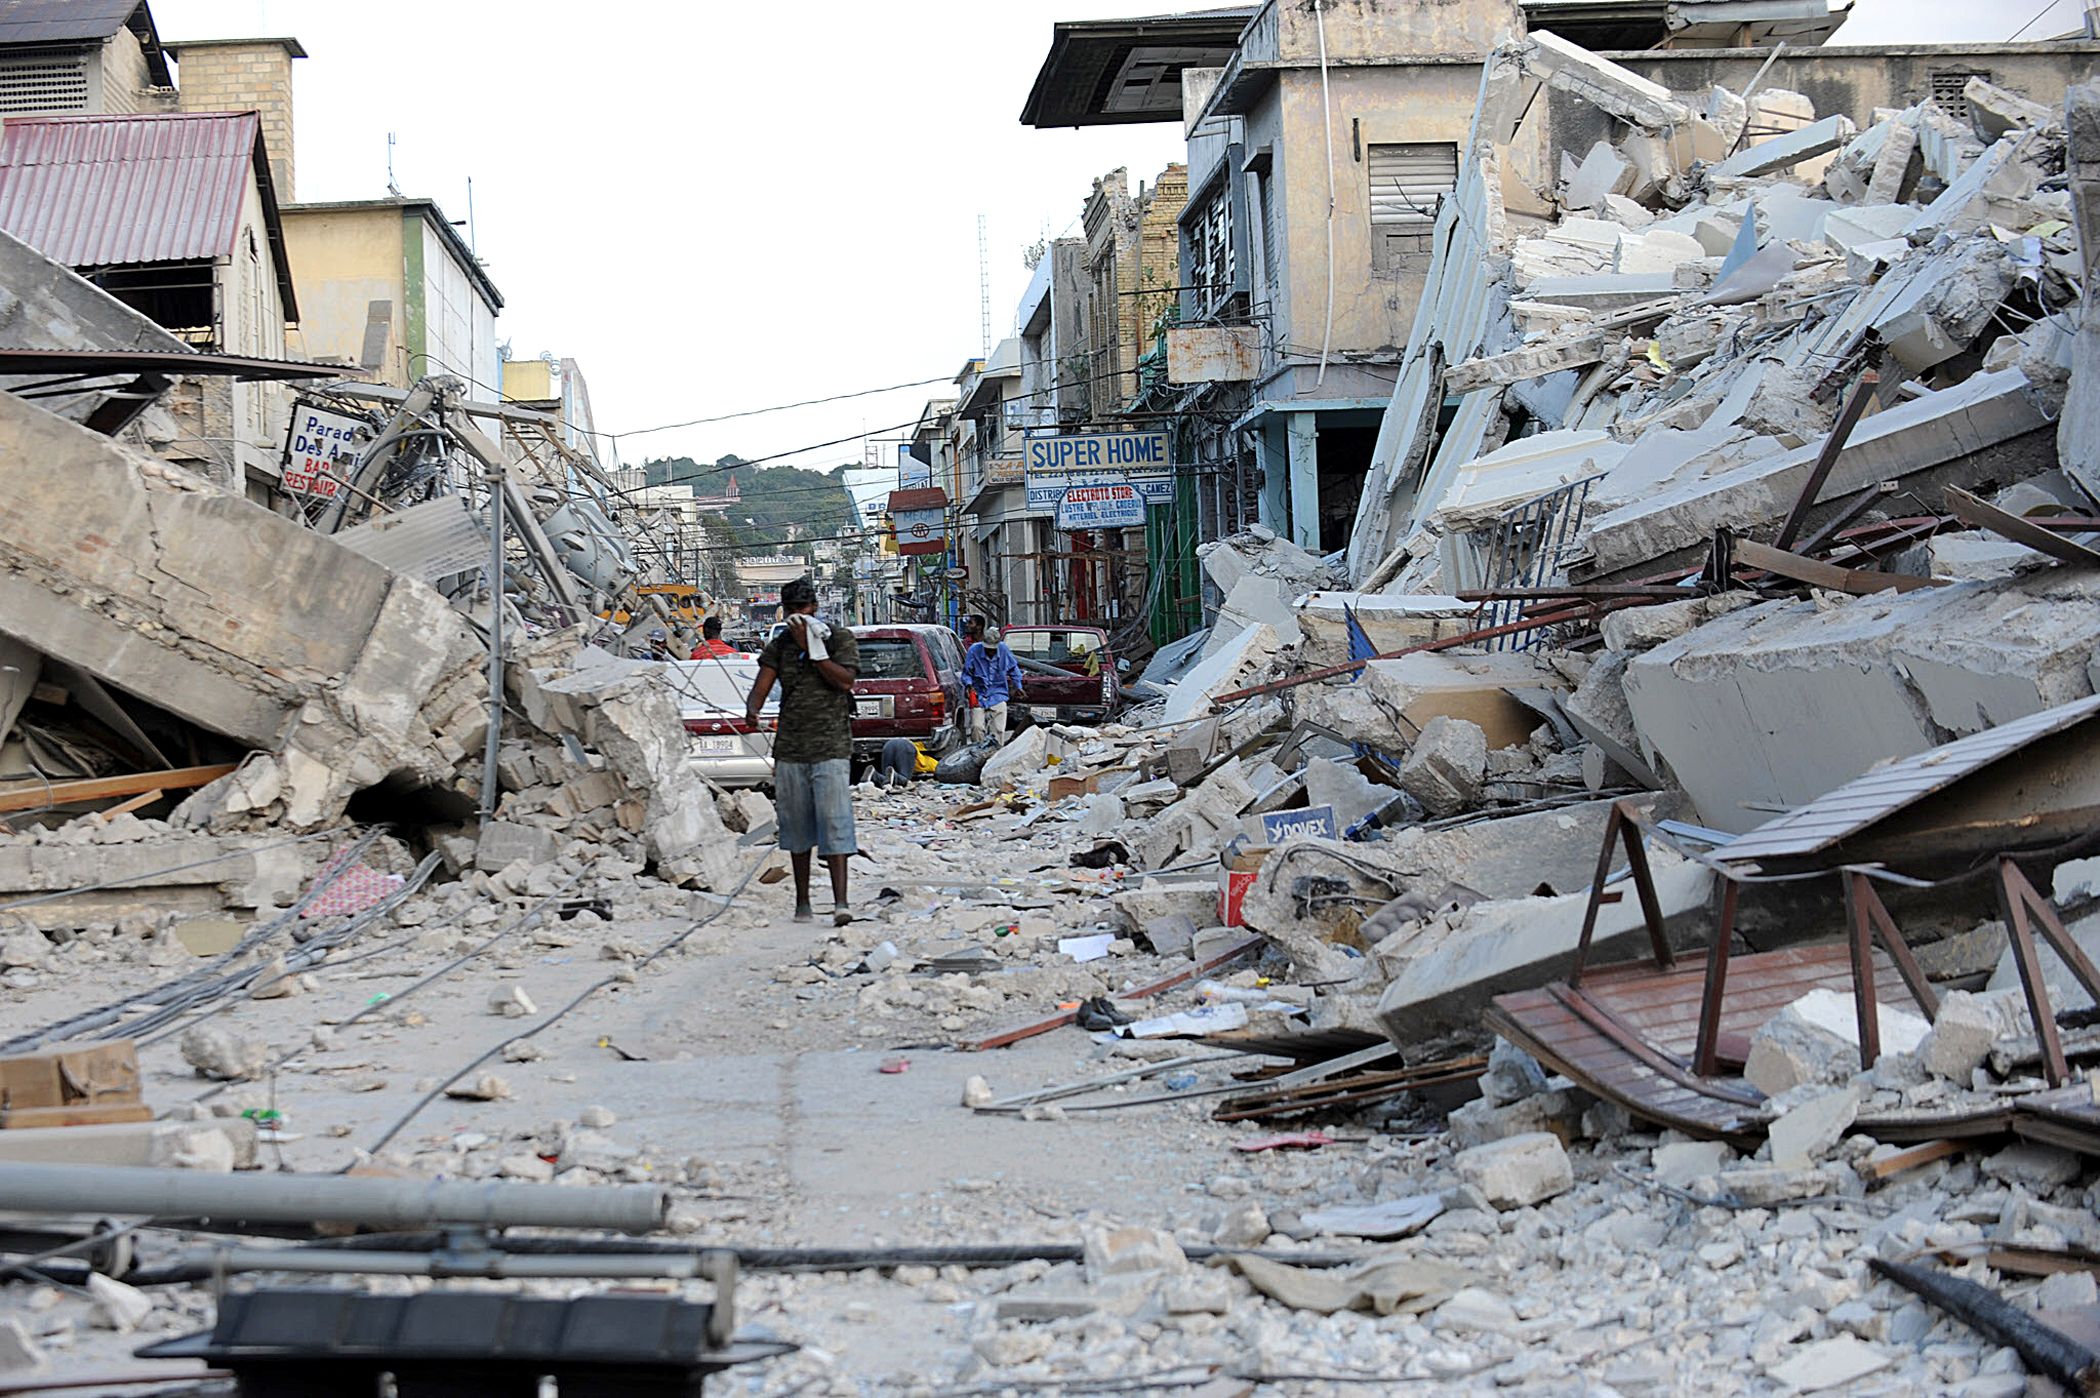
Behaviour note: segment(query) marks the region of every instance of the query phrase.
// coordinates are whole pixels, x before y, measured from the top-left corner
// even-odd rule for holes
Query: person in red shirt
[[[691,659],[697,660],[723,656],[733,656],[740,653],[734,648],[721,640],[722,624],[720,617],[711,615],[704,619],[701,642],[692,652]]]

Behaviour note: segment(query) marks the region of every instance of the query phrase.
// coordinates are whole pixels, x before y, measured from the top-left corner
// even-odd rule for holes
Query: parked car
[[[746,699],[759,667],[755,655],[661,662],[660,672],[678,696],[682,720],[692,746],[687,760],[694,771],[724,789],[770,785],[773,779],[772,732],[755,733],[744,719]],[[780,691],[776,685],[761,711],[768,724],[777,720]]]
[[[962,735],[963,682],[961,676],[963,653],[959,639],[946,627],[919,624],[852,627],[859,651],[859,673],[854,689],[853,748],[856,765],[875,762],[887,740],[898,737],[910,738],[936,756],[957,745]]]
[[[1006,628],[1001,637],[1022,665],[1025,688],[1020,703],[1036,722],[1098,723],[1106,720],[1122,703],[1117,661],[1109,649],[1108,633],[1096,628],[1058,625],[1023,625]]]

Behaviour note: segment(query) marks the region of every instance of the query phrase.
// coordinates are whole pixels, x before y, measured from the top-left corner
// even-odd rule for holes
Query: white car
[[[678,696],[681,716],[691,744],[689,766],[711,783],[725,789],[770,785],[773,779],[772,731],[753,732],[745,719],[746,698],[759,670],[756,656],[740,656],[665,661],[659,671]],[[779,691],[776,686],[762,709],[762,718],[777,723]]]

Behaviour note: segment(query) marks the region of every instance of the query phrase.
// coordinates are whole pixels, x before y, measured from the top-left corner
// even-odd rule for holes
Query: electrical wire
[[[592,983],[544,1019],[486,1049],[422,1096],[368,1147],[368,1154],[376,1154],[449,1087],[513,1044],[534,1037],[556,1023],[601,990],[623,981],[617,972]],[[635,963],[632,969],[638,972],[684,944],[687,940],[725,913],[771,859],[770,851],[752,863],[718,907]],[[410,988],[404,995],[422,987],[448,967]]]
[[[357,840],[281,915],[246,932],[234,946],[194,972],[0,1043],[0,1052],[30,1051],[55,1040],[71,1038],[116,1023],[130,1007],[146,1002],[162,1006],[185,1002],[200,989],[211,985],[211,977],[249,953],[255,947],[295,925],[303,912],[351,867],[356,858],[384,833],[384,827],[373,827]],[[147,1018],[158,1023],[158,1010]]]

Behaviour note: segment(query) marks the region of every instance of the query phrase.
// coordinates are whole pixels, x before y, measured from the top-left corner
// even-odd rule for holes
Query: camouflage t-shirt
[[[779,762],[806,763],[851,759],[852,695],[829,684],[788,631],[783,631],[761,651],[760,664],[778,672],[781,694],[773,757]],[[857,641],[849,629],[834,624],[826,642],[829,658],[857,677],[858,669]]]

